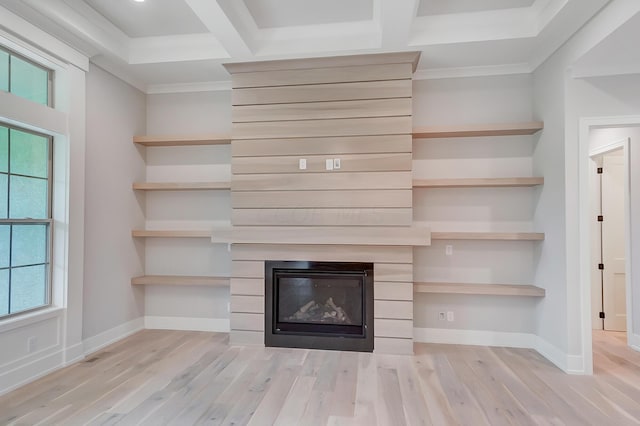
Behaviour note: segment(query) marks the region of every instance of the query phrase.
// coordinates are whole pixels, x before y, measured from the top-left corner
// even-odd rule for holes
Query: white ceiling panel
[[[612,75],[633,74],[640,73],[640,50],[637,46],[640,35],[640,14],[630,19],[574,64],[573,69],[574,76],[583,77],[594,77],[608,75]]]
[[[130,0],[0,0],[1,7],[7,8],[88,55],[92,61],[141,89],[155,93],[191,90],[225,90],[229,85],[229,77],[222,63],[415,50],[422,51],[418,78],[437,78],[529,73],[538,66],[611,0],[148,0],[141,2]],[[612,72],[625,73],[640,70],[640,55],[635,53],[633,42],[638,39],[638,19],[632,21],[579,62],[583,74]],[[627,53],[612,54],[616,46],[624,46]]]
[[[418,11],[418,16],[425,16],[460,13],[487,11],[513,8],[530,7],[536,0],[420,0]]]
[[[419,65],[419,69],[450,69],[470,67],[485,67],[499,64],[504,65],[508,64],[527,63],[530,51],[534,48],[535,38],[515,40],[502,40],[480,43],[476,42],[468,43],[460,43],[453,45],[437,45],[424,48]]]
[[[371,20],[373,16],[373,0],[251,0],[244,0],[246,6],[253,18],[258,28],[269,28],[297,26]]]
[[[183,0],[150,0],[143,2],[136,2],[132,0],[84,0],[90,6],[130,37],[145,37],[190,34],[202,33],[208,30]]]

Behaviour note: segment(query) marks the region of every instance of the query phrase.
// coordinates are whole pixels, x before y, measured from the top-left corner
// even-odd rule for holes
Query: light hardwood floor
[[[514,424],[541,425],[623,425],[640,424],[640,354],[624,346],[624,334],[595,332],[594,337],[595,376],[567,376],[533,350],[426,344],[417,344],[414,357],[326,351],[229,347],[227,334],[146,330],[117,343],[72,366],[56,372],[0,398],[0,424],[23,425],[82,425],[165,425],[219,424],[230,425],[404,425],[509,425]]]

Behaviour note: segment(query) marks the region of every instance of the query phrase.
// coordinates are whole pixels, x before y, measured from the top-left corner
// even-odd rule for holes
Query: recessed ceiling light
[[[136,2],[143,2],[146,0],[133,0]]]

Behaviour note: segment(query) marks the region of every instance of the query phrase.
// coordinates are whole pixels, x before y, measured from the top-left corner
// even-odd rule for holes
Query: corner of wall
[[[490,331],[424,328],[414,328],[414,342],[419,343],[452,344],[480,346],[520,348],[533,349],[563,371],[569,374],[588,374],[584,361],[584,357],[580,355],[569,355],[539,336],[529,333],[500,332]],[[640,351],[640,336],[633,336],[638,339],[635,349]]]
[[[526,348],[533,348],[535,336],[529,333],[509,332],[503,332],[480,330],[454,329],[418,328],[414,328],[414,342],[419,343],[453,344],[462,345]]]
[[[83,342],[83,352],[85,356],[97,351],[107,346],[125,338],[145,328],[145,324],[144,317],[140,317],[122,324],[86,339]]]
[[[179,317],[157,316],[146,316],[144,319],[144,328],[149,329],[178,330],[198,331],[217,332],[224,332],[228,333],[230,330],[230,320],[227,318],[197,318]]]
[[[628,345],[634,350],[640,352],[640,335],[636,334],[629,334]]]

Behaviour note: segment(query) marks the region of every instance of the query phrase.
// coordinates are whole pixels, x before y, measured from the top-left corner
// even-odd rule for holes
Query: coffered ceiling
[[[602,8],[610,0],[147,0],[141,3],[130,0],[0,0],[0,5],[32,22],[90,56],[92,61],[148,93],[197,90],[227,89],[229,77],[221,63],[416,50],[423,52],[415,77],[426,78],[523,73],[531,72]]]

